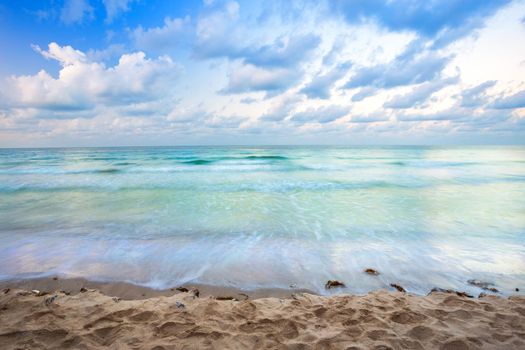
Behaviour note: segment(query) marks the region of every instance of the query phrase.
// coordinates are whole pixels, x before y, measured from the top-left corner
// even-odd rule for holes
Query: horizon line
[[[480,144],[469,144],[451,143],[449,144],[203,144],[171,145],[123,145],[101,146],[43,146],[21,147],[9,147],[0,146],[0,150],[19,150],[42,149],[86,149],[121,148],[190,148],[195,147],[199,148],[212,147],[222,148],[241,147],[271,147],[275,148],[282,147],[346,147],[350,148],[355,147],[437,147],[495,147],[499,146],[504,147],[525,147],[525,143],[496,143],[492,144],[488,143]]]

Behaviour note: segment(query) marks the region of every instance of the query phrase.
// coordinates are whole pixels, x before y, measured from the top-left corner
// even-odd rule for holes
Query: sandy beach
[[[0,0],[0,350],[70,349],[75,350],[255,350],[262,349],[323,350],[525,350],[525,0],[462,1],[322,0],[208,0],[186,1],[146,0]]]
[[[227,289],[201,286],[178,290],[156,291],[123,283],[99,283],[82,280],[39,279],[26,281],[3,283],[0,293],[0,342],[2,349],[129,349],[360,349],[523,349],[525,345],[525,296],[471,298],[450,293],[436,292],[426,296],[380,290],[361,296],[346,295],[322,296],[297,291],[271,290],[248,293]],[[38,287],[47,288],[29,290],[24,287]]]

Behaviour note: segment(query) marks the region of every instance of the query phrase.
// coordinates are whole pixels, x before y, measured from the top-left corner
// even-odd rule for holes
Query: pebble
[[[466,281],[470,284],[478,287],[484,290],[487,290],[495,293],[499,293],[499,290],[495,288],[493,283],[486,282],[474,279],[473,279]]]
[[[335,280],[330,280],[326,282],[325,287],[327,289],[329,289],[337,287],[345,287],[345,284],[342,282]]]
[[[58,295],[54,295],[45,299],[45,304],[46,306],[50,306],[58,297]]]
[[[407,291],[401,286],[399,284],[391,283],[390,286],[396,289],[400,292],[404,292],[403,293]]]
[[[364,270],[364,272],[370,275],[374,275],[375,276],[379,275],[379,272],[377,270],[370,268],[368,268]]]
[[[434,287],[429,294],[436,292],[446,293],[451,294],[455,294],[459,296],[464,297],[473,298],[473,296],[465,292],[463,292],[455,291],[451,289],[446,289],[440,288]]]
[[[45,291],[40,291],[35,289],[30,291],[37,296],[43,296],[49,294],[49,293]]]

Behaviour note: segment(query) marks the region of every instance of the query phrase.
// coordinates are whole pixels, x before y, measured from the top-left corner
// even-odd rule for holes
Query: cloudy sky
[[[525,1],[479,0],[418,1],[414,0],[248,1],[74,0],[0,1],[0,147],[217,144],[466,144],[525,143]]]

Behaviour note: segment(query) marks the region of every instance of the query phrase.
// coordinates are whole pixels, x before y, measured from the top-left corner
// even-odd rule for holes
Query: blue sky
[[[3,1],[0,6],[0,147],[216,144],[462,144],[525,143],[525,1],[494,0],[400,1],[361,0],[305,1],[246,1],[74,0]]]

